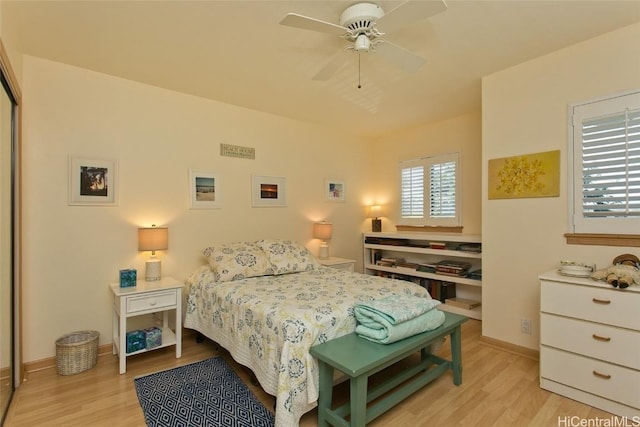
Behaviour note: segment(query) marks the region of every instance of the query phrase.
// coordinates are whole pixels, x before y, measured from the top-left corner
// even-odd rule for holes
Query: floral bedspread
[[[370,301],[394,294],[413,294],[429,298],[427,291],[413,283],[354,273],[323,267],[311,271],[275,276],[265,276],[227,282],[213,282],[213,274],[208,266],[202,266],[187,279],[188,301],[184,326],[199,331],[228,350],[235,360],[251,369],[266,392],[277,397],[275,427],[297,426],[302,415],[316,406],[318,395],[318,363],[309,353],[309,347],[355,331],[356,323],[353,308],[356,303]]]

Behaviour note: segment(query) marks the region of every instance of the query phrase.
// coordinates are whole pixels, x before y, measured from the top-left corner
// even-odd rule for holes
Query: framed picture
[[[286,179],[283,177],[277,177],[252,175],[252,207],[278,207],[287,206],[286,197]]]
[[[190,202],[191,209],[213,209],[221,207],[220,179],[219,175],[211,172],[194,170],[190,169],[189,174]]]
[[[118,176],[117,165],[117,161],[113,160],[108,160],[92,159],[76,157],[69,157],[69,184],[68,205],[75,205],[100,206],[117,206],[117,182]]]
[[[327,201],[341,202],[345,202],[345,185],[343,181],[337,180],[329,179],[325,181],[325,191]]]

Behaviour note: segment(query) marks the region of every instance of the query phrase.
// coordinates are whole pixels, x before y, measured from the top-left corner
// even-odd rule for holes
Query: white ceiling
[[[279,25],[286,13],[293,12],[336,23],[341,12],[356,1],[123,1],[12,1],[2,0],[2,32],[8,31],[17,47],[24,53],[177,91],[302,120],[337,126],[365,136],[376,136],[432,121],[480,110],[481,77],[618,28],[640,22],[640,1],[577,1],[475,1],[447,0],[448,11],[408,26],[388,36],[389,40],[427,58],[428,62],[415,74],[406,74],[373,53],[361,56],[361,89],[357,89],[358,79],[357,55],[352,52],[347,64],[327,82],[312,81],[312,77],[344,44],[338,37]],[[375,1],[387,12],[402,3],[398,1]]]

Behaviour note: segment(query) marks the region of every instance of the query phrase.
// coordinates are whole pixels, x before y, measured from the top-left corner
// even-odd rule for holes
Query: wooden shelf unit
[[[482,302],[482,281],[470,278],[418,271],[412,268],[377,265],[372,262],[372,251],[380,251],[383,257],[403,258],[406,262],[419,264],[428,263],[432,264],[444,260],[464,261],[472,264],[471,271],[481,268],[482,254],[468,251],[456,250],[457,246],[464,243],[481,244],[481,237],[477,235],[422,233],[408,233],[368,232],[363,234],[363,257],[364,273],[372,275],[383,274],[396,275],[455,283],[456,297]],[[440,306],[442,310],[481,320],[482,316],[482,306],[480,305],[469,310],[444,303]],[[428,246],[432,242],[446,243],[446,249],[435,249]]]

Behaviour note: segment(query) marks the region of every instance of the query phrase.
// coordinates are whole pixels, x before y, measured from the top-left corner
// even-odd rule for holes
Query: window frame
[[[398,187],[400,190],[400,198],[398,208],[399,225],[418,226],[455,227],[461,226],[462,222],[462,201],[461,182],[462,178],[461,155],[459,152],[454,152],[427,156],[415,159],[404,160],[400,161],[398,176],[399,180]],[[430,170],[431,166],[450,162],[455,162],[455,216],[451,217],[431,217],[430,191]],[[403,217],[402,206],[403,190],[402,178],[403,170],[412,167],[423,167],[423,217]]]
[[[583,102],[568,105],[568,227],[569,233],[567,237],[574,235],[618,235],[633,234],[629,231],[640,229],[640,217],[630,217],[612,218],[608,217],[600,218],[584,218],[582,206],[583,192],[583,166],[582,155],[583,151],[582,130],[582,121],[615,114],[624,111],[640,109],[640,91],[636,90],[599,98]]]

